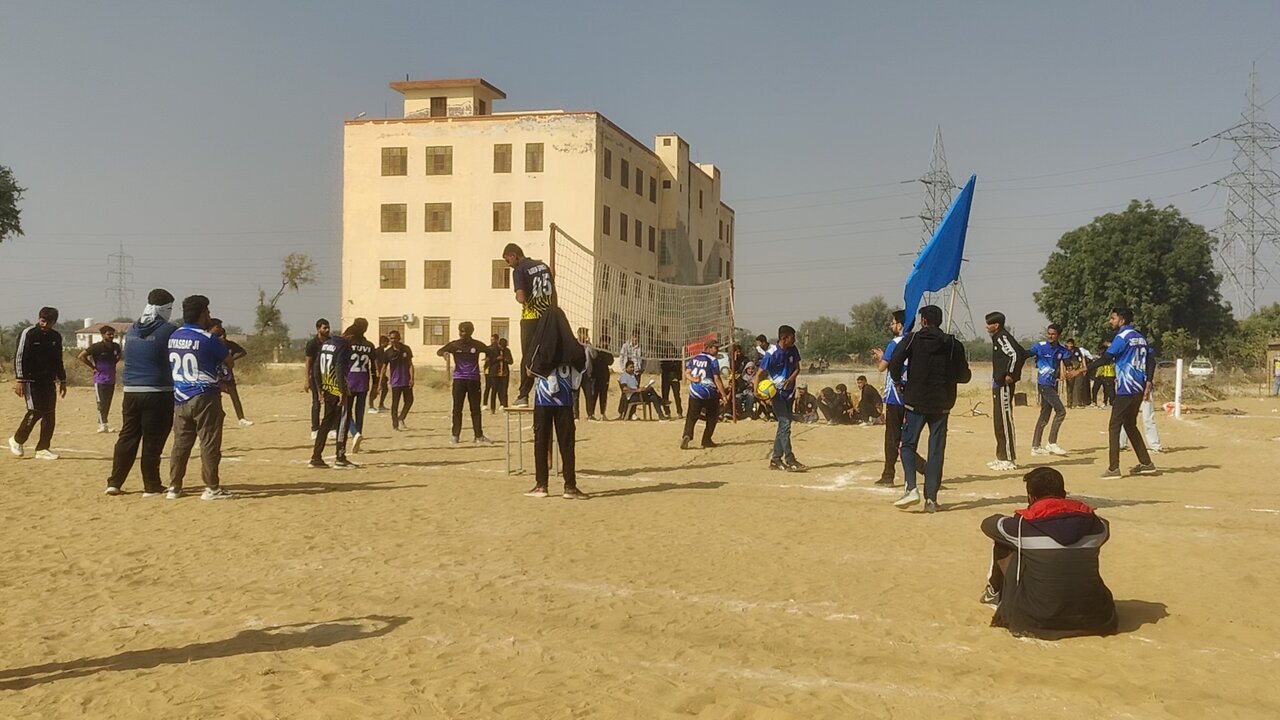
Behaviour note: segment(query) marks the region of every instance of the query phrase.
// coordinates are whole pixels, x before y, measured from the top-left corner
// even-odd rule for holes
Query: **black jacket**
[[[920,413],[946,413],[955,405],[958,384],[968,382],[972,377],[963,346],[954,336],[943,333],[938,327],[926,326],[920,330],[907,335],[894,350],[889,366],[889,372],[894,383],[901,387],[905,408]],[[902,377],[907,364],[911,369],[904,388]]]
[[[1002,328],[992,336],[992,359],[993,381],[996,386],[1003,385],[1003,379],[1006,374],[1012,375],[1014,382],[1019,382],[1023,365],[1030,355],[1006,329]]]
[[[49,381],[54,380],[65,383],[66,377],[63,357],[62,336],[53,328],[43,329],[36,324],[23,329],[19,337],[14,365],[16,379],[21,382]]]
[[[529,355],[528,366],[536,376],[545,377],[561,365],[567,364],[579,372],[583,372],[586,364],[586,350],[576,337],[563,311],[558,306],[551,306],[538,318],[533,337],[533,348]]]

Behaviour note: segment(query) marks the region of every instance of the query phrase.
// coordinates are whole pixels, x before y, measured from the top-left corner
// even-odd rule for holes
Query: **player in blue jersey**
[[[1143,400],[1149,398],[1155,367],[1155,355],[1149,349],[1147,339],[1132,327],[1133,311],[1126,307],[1114,307],[1110,313],[1109,324],[1116,334],[1111,343],[1101,355],[1089,363],[1089,369],[1111,364],[1115,367],[1116,396],[1112,404],[1108,433],[1109,437],[1109,465],[1102,479],[1120,479],[1120,450],[1119,439],[1122,428],[1126,434],[1140,463],[1129,472],[1140,475],[1153,475],[1158,472],[1152,461],[1145,442],[1137,426],[1137,419]]]
[[[330,467],[323,459],[324,447],[331,432],[336,432],[336,454],[334,466],[340,468],[351,468],[356,466],[346,458],[346,445],[348,434],[349,418],[347,410],[350,391],[347,376],[351,360],[351,347],[343,337],[330,335],[320,346],[315,361],[316,379],[319,384],[322,401],[323,413],[313,445],[313,453],[309,464],[310,468],[322,469]]]
[[[183,482],[190,454],[198,437],[201,447],[202,478],[205,487],[201,500],[229,499],[232,495],[221,486],[219,474],[225,413],[222,406],[219,384],[220,368],[223,364],[234,365],[226,345],[208,331],[212,324],[208,297],[193,294],[182,301],[183,325],[168,338],[168,359],[173,380],[174,407],[173,442],[170,461],[170,482],[165,499],[178,499],[183,493]]]
[[[896,310],[890,315],[889,324],[893,337],[883,350],[873,348],[872,355],[878,364],[877,369],[885,375],[883,396],[885,424],[884,456],[885,462],[881,477],[875,484],[880,485],[893,486],[899,454],[905,411],[900,393],[887,372],[894,351],[903,338],[905,310]],[[907,372],[904,368],[903,376],[905,381]]]
[[[1067,414],[1059,395],[1058,384],[1060,379],[1066,381],[1068,386],[1080,373],[1066,369],[1066,364],[1072,359],[1070,350],[1057,341],[1062,330],[1057,324],[1050,324],[1046,330],[1046,340],[1035,343],[1029,350],[1036,363],[1040,411],[1033,435],[1031,455],[1066,455],[1067,451],[1057,444],[1058,433]],[[1053,417],[1047,446],[1041,445],[1044,430],[1052,413]]]
[[[791,444],[792,404],[801,363],[800,353],[795,346],[795,329],[788,325],[779,326],[777,343],[765,352],[754,379],[756,386],[768,376],[777,390],[771,402],[777,422],[777,428],[769,467],[774,470],[803,471],[808,467],[796,459]]]
[[[566,364],[558,367],[546,377],[532,376],[532,370],[525,370],[534,380],[534,430],[535,486],[524,495],[542,499],[549,496],[549,479],[553,432],[558,443],[561,456],[561,474],[564,481],[563,498],[568,499],[586,499],[590,497],[578,489],[576,484],[575,433],[574,410],[577,392],[583,375]]]
[[[701,443],[702,448],[716,447],[716,443],[712,439],[720,413],[721,404],[727,397],[727,392],[721,378],[721,371],[718,358],[720,344],[718,340],[711,340],[705,344],[704,351],[686,361],[684,374],[689,386],[689,411],[685,418],[685,424],[681,444],[681,449],[687,449],[692,441],[696,423],[700,416],[704,416],[705,422]]]

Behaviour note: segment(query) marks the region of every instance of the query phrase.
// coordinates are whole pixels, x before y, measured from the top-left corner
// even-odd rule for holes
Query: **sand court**
[[[1280,400],[1229,401],[1247,415],[1160,419],[1162,475],[1104,482],[1106,410],[1071,409],[1060,436],[1067,458],[1029,456],[1034,408],[1016,408],[1020,463],[1058,466],[1072,495],[1099,507],[1114,535],[1103,551],[1103,574],[1120,604],[1119,635],[1046,643],[987,627],[991,612],[978,603],[990,550],[977,525],[984,516],[1024,505],[1020,474],[988,471],[994,448],[990,417],[952,416],[941,513],[903,512],[889,506],[902,490],[878,486],[883,428],[795,426],[795,452],[812,470],[793,475],[766,469],[773,423],[721,424],[715,449],[681,451],[679,422],[578,423],[579,484],[593,500],[525,499],[532,476],[506,476],[502,446],[448,445],[448,393],[420,386],[408,432],[391,433],[389,415],[369,415],[359,470],[308,470],[307,397],[290,386],[241,386],[253,428],[226,427],[222,475],[234,501],[143,499],[136,467],[120,498],[102,496],[114,435],[96,435],[91,389],[74,387],[60,404],[55,463],[0,457],[6,557],[0,600],[6,609],[0,677],[0,717],[451,718],[737,718],[934,717],[1265,718],[1280,716],[1280,626],[1273,609],[1280,592],[1280,500],[1273,471],[1280,458]],[[0,415],[6,435],[18,421],[22,403],[7,394]],[[486,433],[500,442],[503,416],[485,413]],[[965,411],[985,395],[972,384],[957,407]],[[200,483],[194,457],[187,487]]]

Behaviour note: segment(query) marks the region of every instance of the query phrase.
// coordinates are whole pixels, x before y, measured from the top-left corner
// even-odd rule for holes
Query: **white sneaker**
[[[379,414],[379,410],[375,407],[371,407],[367,409],[367,413],[370,414]]]
[[[105,490],[105,494],[111,496],[116,496],[122,494],[122,490],[113,486],[108,485]]]
[[[8,441],[10,450],[13,455],[17,457],[23,457],[24,453],[23,445],[19,443],[11,436]]]
[[[352,441],[351,452],[356,453],[360,451],[362,440],[362,436],[359,432],[352,435]]]
[[[1058,456],[1064,456],[1068,454],[1066,450],[1056,443],[1051,443],[1045,447],[1048,452]]]
[[[328,434],[327,439],[331,441],[333,441],[337,439],[337,435],[336,431],[330,431]]]
[[[1006,460],[1007,461],[998,461],[997,464],[992,467],[993,470],[1000,471],[1010,471],[1017,470],[1018,466],[1014,463]]]
[[[230,492],[220,487],[215,489],[207,488],[204,490],[200,498],[202,500],[215,500],[230,499],[234,497]]]
[[[98,428],[96,432],[100,434],[109,432],[108,426],[104,423],[99,423]]]
[[[35,459],[42,460],[51,461],[59,459],[59,456],[48,450],[39,450],[34,455]]]
[[[898,499],[893,502],[893,506],[900,508],[907,508],[919,503],[921,499],[918,489],[913,489],[906,492]]]
[[[180,489],[170,488],[165,492],[165,500],[175,500],[181,498],[182,492]]]
[[[988,462],[987,467],[993,470],[997,469],[1003,461],[997,459]]]
[[[318,432],[314,430],[310,432],[310,439],[314,441],[317,438]]]
[[[459,444],[460,440],[459,436],[455,435],[452,435],[449,441],[450,444]]]
[[[254,425],[254,422],[250,420],[241,418],[239,421],[239,425],[242,427],[249,427]]]
[[[1037,446],[1033,446],[1031,449],[1031,456],[1045,456],[1050,454],[1049,450],[1043,447]],[[993,467],[992,469],[997,469]]]

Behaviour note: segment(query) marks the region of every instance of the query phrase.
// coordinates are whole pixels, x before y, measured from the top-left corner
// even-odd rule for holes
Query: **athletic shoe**
[[[362,442],[363,436],[359,433],[355,433],[352,437],[352,443],[351,452],[359,452]]]
[[[687,436],[683,436],[680,445],[680,449],[685,450],[689,449],[692,438]]]
[[[10,450],[13,455],[17,457],[23,457],[24,453],[23,445],[19,443],[12,436],[8,441]]]
[[[334,468],[343,469],[352,469],[360,467],[349,460],[347,457],[343,456],[335,459],[333,466]]]
[[[202,500],[215,500],[232,499],[234,496],[228,491],[220,487],[216,488],[206,488],[203,492],[200,498]]]
[[[1120,472],[1118,468],[1112,468],[1105,471],[1100,477],[1100,479],[1119,479],[1122,477]]]
[[[142,493],[142,497],[145,498],[162,497],[166,494],[164,489],[155,492],[145,491]]]
[[[907,508],[919,503],[921,499],[918,489],[912,489],[906,491],[900,498],[893,502],[893,506],[903,509]]]
[[[770,470],[786,470],[786,467],[779,458],[774,458],[770,460],[769,467]]]
[[[887,478],[882,477],[873,483],[877,485],[889,486],[893,486],[895,482],[893,477]]]
[[[794,458],[785,464],[786,469],[791,472],[805,472],[809,467]]]
[[[475,438],[474,442],[480,444],[485,444],[490,445],[494,442],[486,436],[481,436],[476,438]]]
[[[325,462],[321,459],[317,458],[312,458],[308,464],[308,468],[313,469],[328,469],[330,466]]]
[[[51,461],[59,459],[59,456],[48,450],[37,450],[34,456],[36,460],[42,460]]]
[[[591,422],[597,421],[597,418],[593,415],[588,415],[588,416],[587,420]]]
[[[452,435],[449,441],[450,444],[459,444],[460,440],[459,436],[455,435]]]
[[[573,500],[584,500],[589,499],[589,495],[581,491],[576,487],[566,487],[563,491],[561,498]]]
[[[997,459],[988,462],[987,467],[993,470],[998,469],[998,466],[1005,461]]]
[[[1046,448],[1039,446],[1033,446],[1031,449],[1031,456],[1046,456],[1050,454],[1050,451]],[[998,469],[993,467],[992,469]]]
[[[715,448],[719,446],[719,444],[712,441],[707,441],[701,444],[701,448],[708,449]]]
[[[527,497],[536,498],[545,498],[549,497],[549,493],[547,487],[543,486],[536,486],[523,494]]]
[[[113,486],[107,485],[105,490],[105,494],[111,496],[116,496],[122,494],[122,489]]]
[[[1130,475],[1154,475],[1158,474],[1158,468],[1153,464],[1138,464],[1130,470]]]
[[[104,423],[99,423],[98,428],[96,432],[100,434],[109,432],[108,426]]]
[[[370,414],[379,414],[380,411],[375,407],[371,407],[367,409],[367,413]]]
[[[253,421],[244,418],[240,418],[238,422],[241,427],[249,427],[254,425]]]
[[[310,438],[313,442],[317,437],[318,433],[315,429],[310,432]]]
[[[177,489],[171,488],[166,491],[165,495],[165,499],[170,500],[174,500],[179,499],[182,495],[182,489]]]
[[[1014,471],[1018,469],[1018,466],[1013,462],[1005,460],[1006,461],[999,461],[992,469],[996,471]]]
[[[1001,597],[1001,593],[994,590],[989,584],[984,587],[983,593],[980,599],[980,603],[987,606],[993,610],[998,609]]]
[[[936,500],[930,500],[926,499],[924,507],[925,512],[930,514],[938,512],[940,510],[940,506]]]
[[[337,431],[331,430],[328,434],[327,439],[334,442],[337,438]]]
[[[527,396],[522,396],[516,398],[512,404],[512,407],[520,408],[529,407],[529,401]]]
[[[1045,447],[1048,452],[1058,456],[1065,456],[1069,452],[1056,443],[1051,443]]]

